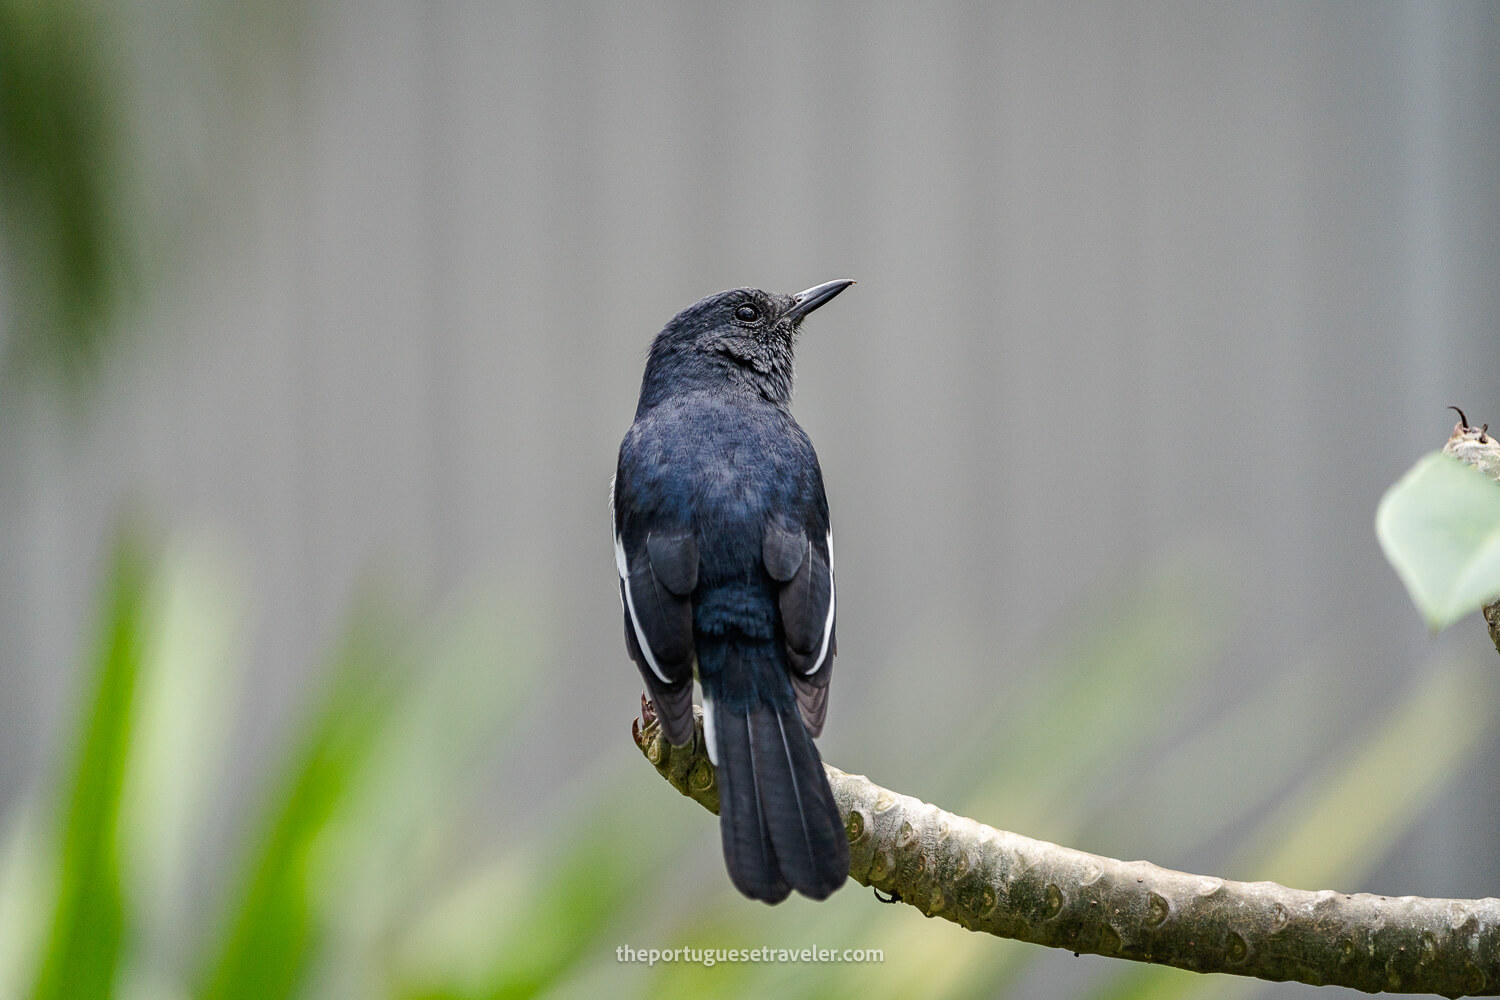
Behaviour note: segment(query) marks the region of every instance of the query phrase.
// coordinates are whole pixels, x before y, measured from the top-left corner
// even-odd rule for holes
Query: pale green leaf
[[[1470,467],[1439,452],[1424,457],[1383,496],[1376,514],[1376,531],[1386,555],[1407,588],[1412,600],[1432,628],[1441,629],[1500,595],[1500,486]]]

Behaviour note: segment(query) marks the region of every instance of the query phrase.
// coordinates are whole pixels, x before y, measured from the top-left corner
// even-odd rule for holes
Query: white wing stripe
[[[831,530],[827,534],[830,598],[830,603],[823,630],[823,640],[817,659],[812,667],[804,672],[808,677],[815,673],[824,665],[831,639],[834,621],[836,601],[836,589],[834,579],[834,557]]]
[[[633,602],[627,560],[621,539],[617,535],[614,541],[617,566],[622,583],[622,590],[627,608],[638,643],[652,672],[665,684],[672,683],[660,668],[641,627]]]
[[[707,752],[711,763],[717,766],[717,749],[714,704],[704,689],[702,700],[702,704],[704,720],[704,730]]]
[[[622,580],[628,582],[629,574],[627,560],[621,539],[617,535],[614,540],[615,554],[618,574]]]

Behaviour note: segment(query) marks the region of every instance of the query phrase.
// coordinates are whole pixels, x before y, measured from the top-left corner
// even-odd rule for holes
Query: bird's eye
[[[752,323],[759,319],[760,313],[758,309],[752,305],[746,304],[737,308],[735,312],[736,319],[746,323]]]

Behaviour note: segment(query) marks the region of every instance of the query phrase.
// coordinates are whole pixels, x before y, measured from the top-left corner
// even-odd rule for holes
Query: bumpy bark
[[[1168,870],[1144,861],[1119,861],[997,830],[825,765],[845,822],[851,848],[851,878],[889,893],[927,915],[941,917],[973,930],[1073,951],[1169,965],[1190,970],[1351,987],[1369,992],[1438,993],[1447,996],[1500,995],[1500,899],[1459,900],[1295,890],[1270,882],[1247,883]],[[719,805],[714,770],[703,749],[701,713],[694,746],[673,748],[661,735],[648,707],[632,732],[643,753],[678,790],[716,813]]]

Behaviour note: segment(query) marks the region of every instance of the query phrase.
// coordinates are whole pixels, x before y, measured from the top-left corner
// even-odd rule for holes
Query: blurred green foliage
[[[0,279],[10,315],[0,315],[0,368],[14,364],[51,366],[57,375],[74,376],[92,358],[116,313],[126,275],[133,269],[132,251],[123,212],[118,68],[107,59],[103,24],[98,12],[82,0],[0,0],[0,244],[5,270]]]
[[[51,933],[34,996],[39,1000],[110,995],[126,926],[120,868],[119,825],[126,761],[132,741],[133,706],[141,669],[144,585],[142,554],[128,541],[117,552],[93,680],[95,687],[80,727],[77,764],[67,790]]]
[[[712,817],[662,784],[626,743],[547,803],[517,804],[536,824],[528,836],[474,837],[475,807],[485,799],[492,766],[519,752],[517,710],[534,700],[535,641],[517,622],[537,619],[494,595],[416,623],[393,597],[361,597],[313,702],[285,738],[260,802],[228,836],[212,824],[231,789],[228,729],[243,710],[239,660],[245,603],[231,562],[202,538],[155,549],[129,534],[112,561],[69,753],[44,801],[12,804],[0,853],[0,997],[387,998],[437,1000],[615,995],[960,996],[1022,992],[1040,949],[967,933],[900,907],[880,907],[853,885],[821,905],[797,899],[772,909],[741,900],[723,879]],[[995,724],[971,734],[937,772],[955,775],[945,802],[982,820],[1098,850],[1124,834],[1178,853],[1225,837],[1213,802],[1240,797],[1212,767],[1175,769],[1166,794],[1140,782],[1141,763],[1199,717],[1192,667],[1221,654],[1227,639],[1203,608],[1216,594],[1190,566],[1171,565],[1094,621],[1098,632],[1051,653],[1048,688],[1023,701],[981,709]],[[1322,722],[1328,706],[1301,691],[1295,664],[1261,696],[1229,705],[1187,742],[1205,761],[1235,755],[1249,796],[1235,822],[1239,858],[1225,875],[1355,888],[1494,727],[1496,699],[1489,673],[1470,660],[1448,660],[1423,671],[1409,696],[1341,736]],[[621,964],[621,947],[846,947],[884,950],[884,962],[867,964]],[[1258,987],[1095,958],[1097,997],[1162,997]],[[211,837],[235,846],[229,878],[210,870],[217,892],[195,892]],[[1254,752],[1237,741],[1317,729],[1333,736],[1292,743],[1285,754]],[[1140,795],[1148,814],[1131,820],[1120,798]],[[1154,812],[1163,802],[1186,803],[1164,817]]]
[[[379,616],[367,616],[352,628],[336,658],[330,689],[315,709],[282,778],[268,800],[264,828],[250,858],[243,887],[233,896],[227,919],[229,928],[202,995],[210,1000],[294,997],[308,975],[320,940],[315,892],[322,838],[348,800],[360,772],[369,767],[376,739],[390,722],[395,700],[392,655],[398,644]]]
[[[0,404],[21,383],[32,382],[81,403],[102,366],[107,344],[129,330],[128,314],[190,273],[204,239],[219,224],[239,219],[247,200],[242,179],[268,123],[287,107],[296,107],[300,46],[312,4],[304,0],[250,0],[236,4],[170,3],[107,4],[91,0],[0,0]]]

